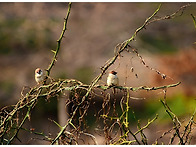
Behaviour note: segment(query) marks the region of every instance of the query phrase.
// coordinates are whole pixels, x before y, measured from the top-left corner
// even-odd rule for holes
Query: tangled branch
[[[29,89],[27,93],[21,92],[21,97],[17,104],[12,106],[7,106],[1,109],[0,114],[0,140],[1,144],[12,144],[15,138],[21,141],[18,136],[19,132],[22,130],[41,136],[52,144],[79,144],[78,140],[81,139],[82,135],[89,137],[93,140],[94,144],[98,144],[95,136],[87,131],[87,126],[85,119],[92,101],[96,94],[96,90],[101,91],[100,99],[103,98],[102,107],[97,114],[98,116],[98,121],[102,120],[103,127],[102,131],[104,132],[106,144],[148,144],[148,139],[143,131],[158,119],[158,115],[157,115],[146,123],[143,127],[138,119],[137,129],[134,131],[130,128],[129,113],[132,111],[130,107],[130,91],[138,91],[142,90],[151,91],[162,89],[165,93],[164,98],[161,102],[172,121],[174,127],[162,135],[156,142],[167,134],[173,132],[169,144],[172,144],[175,138],[179,138],[179,144],[187,144],[190,137],[191,131],[194,124],[193,120],[195,113],[195,111],[185,128],[183,133],[180,132],[181,123],[176,115],[172,111],[168,105],[166,99],[166,93],[167,89],[178,86],[182,82],[161,86],[155,87],[141,86],[137,87],[115,86],[110,86],[98,84],[110,66],[113,65],[122,52],[126,51],[131,52],[130,49],[138,56],[144,66],[154,71],[164,79],[166,78],[166,75],[161,73],[161,72],[150,67],[144,62],[144,60],[137,50],[132,48],[130,44],[137,36],[137,34],[147,27],[148,25],[161,20],[175,18],[180,11],[181,15],[188,5],[182,7],[174,13],[170,15],[158,19],[154,19],[162,6],[160,4],[151,16],[147,18],[144,22],[134,33],[130,38],[118,44],[115,48],[115,55],[107,61],[101,68],[100,74],[94,79],[90,85],[85,84],[75,79],[64,79],[52,80],[49,78],[51,70],[57,60],[57,56],[59,52],[62,40],[67,29],[67,24],[71,9],[71,3],[69,3],[66,17],[64,21],[63,29],[59,39],[57,41],[57,46],[55,51],[51,50],[54,54],[51,62],[46,70],[46,76],[47,76],[43,85],[38,85]],[[37,132],[23,127],[27,119],[30,119],[31,112],[36,106],[40,99],[45,99],[46,101],[52,98],[60,97],[61,94],[65,94],[66,90],[70,92],[71,97],[67,98],[67,106],[71,104],[71,110],[70,117],[65,125],[61,127],[56,121],[52,121],[61,129],[53,139],[42,132]],[[107,90],[111,88],[115,88],[121,90],[124,94],[120,101],[120,113],[116,112],[116,101],[115,97],[112,105],[111,96]]]

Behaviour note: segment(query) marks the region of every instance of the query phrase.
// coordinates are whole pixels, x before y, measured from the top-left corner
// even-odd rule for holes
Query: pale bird
[[[116,71],[112,71],[110,72],[109,73],[107,79],[107,85],[110,86],[118,86],[119,84],[119,80],[117,74],[117,72]]]
[[[35,81],[38,83],[36,84],[40,84],[44,79],[44,77],[42,69],[38,68],[35,70]]]

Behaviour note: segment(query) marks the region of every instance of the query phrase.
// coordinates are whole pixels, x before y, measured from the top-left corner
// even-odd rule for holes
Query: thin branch
[[[166,111],[170,117],[172,121],[174,126],[175,132],[173,136],[170,141],[170,143],[172,143],[176,135],[177,135],[180,140],[180,144],[183,145],[185,144],[182,137],[181,137],[179,128],[181,127],[181,124],[179,120],[178,119],[178,118],[172,111],[169,107],[166,102],[166,98],[165,101],[160,100],[162,101],[161,102],[164,106],[166,110]]]
[[[62,32],[59,39],[57,41],[57,46],[55,52],[53,49],[52,51],[54,54],[53,58],[49,66],[46,70],[46,75],[49,76],[50,74],[50,72],[55,63],[56,60],[57,62],[57,56],[60,49],[62,39],[64,36],[65,32],[67,29],[67,22],[70,14],[71,6],[72,3],[70,2],[68,5],[68,9],[66,17],[64,20],[64,24]]]
[[[69,119],[68,123],[63,126],[58,134],[52,142],[51,144],[53,145],[59,138],[64,132],[68,125],[73,123],[71,123],[71,122],[77,111],[79,107],[76,107],[76,108],[73,113],[71,118]]]
[[[184,134],[183,132],[182,138],[186,137],[185,140],[185,144],[186,144],[189,138],[189,136],[191,132],[191,128],[193,124],[193,120],[196,113],[196,108],[188,123],[185,127]],[[187,134],[185,137],[186,132]],[[189,126],[189,130],[188,128]]]
[[[196,30],[196,17],[192,14],[191,14],[195,28]]]
[[[145,129],[151,124],[158,118],[158,115],[156,115],[155,118],[150,121],[148,121],[147,125],[146,125],[138,130],[138,131],[133,134],[136,135],[140,132]]]
[[[98,146],[98,143],[95,136],[89,133],[82,132],[82,134],[87,135],[85,136],[90,136],[94,142],[96,146],[97,144]]]
[[[137,33],[138,33],[145,28],[147,23],[155,16],[160,9],[161,5],[159,5],[159,6],[151,16],[147,18],[142,26],[138,28],[132,36],[132,37],[127,40],[126,40],[119,45],[120,44],[116,45],[119,46],[119,49],[114,57],[109,60],[108,63],[101,68],[102,70],[100,74],[93,80],[91,85],[90,85],[86,94],[83,98],[82,102],[81,103],[83,103],[83,101],[87,98],[90,93],[92,89],[102,77],[105,73],[108,68],[113,64],[114,64],[114,63],[118,57],[127,47],[130,42],[134,40],[137,35]]]
[[[163,20],[168,19],[172,19],[178,16],[181,16],[186,8],[189,7],[190,7],[191,4],[189,3],[185,5],[184,5],[178,9],[178,10],[173,13],[169,15],[167,15],[163,17],[157,18],[153,20],[148,22],[146,25],[150,25],[149,24],[154,22]]]
[[[181,82],[179,82],[174,84],[168,85],[167,85],[156,87],[149,87],[145,86],[135,87],[130,87],[116,86],[112,86],[115,88],[122,90],[131,90],[132,91],[145,90],[149,91],[161,89],[165,89],[178,86],[178,84],[179,86]],[[104,90],[109,89],[107,88],[111,88],[112,87],[98,85],[94,87],[99,88],[100,88]]]

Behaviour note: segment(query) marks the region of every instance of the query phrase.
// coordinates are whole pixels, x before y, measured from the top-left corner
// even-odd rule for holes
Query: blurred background
[[[133,86],[139,86],[146,85],[150,87],[183,82],[178,87],[169,89],[167,93],[168,102],[176,115],[183,119],[191,116],[196,106],[196,43],[196,31],[191,14],[196,15],[196,3],[191,3],[191,6],[186,9],[182,15],[175,18],[161,21],[151,24],[139,33],[136,39],[132,44],[150,67],[154,68],[167,75],[167,79],[163,80],[155,71],[150,70],[141,64],[141,62],[135,54],[123,53],[123,57],[119,58],[115,64],[111,66],[109,70],[117,70],[120,81],[120,85]],[[5,106],[14,104],[19,100],[22,88],[26,86],[32,87],[36,85],[34,78],[34,70],[38,67],[46,69],[51,61],[53,56],[51,50],[56,48],[56,41],[59,37],[62,30],[64,18],[66,16],[68,3],[0,3],[0,104],[0,108]],[[160,3],[73,3],[67,27],[68,28],[63,39],[57,62],[51,71],[51,76],[55,78],[73,78],[79,80],[84,83],[89,84],[95,76],[99,74],[101,66],[110,58],[114,56],[114,50],[116,45],[131,37],[135,30],[142,25],[146,18],[150,16],[157,8]],[[170,127],[167,122],[171,122],[159,100],[164,97],[163,90],[150,92],[135,92],[131,94],[136,97],[147,98],[142,101],[134,101],[131,104],[137,116],[142,120],[154,117],[156,113],[160,115],[157,123],[161,124],[160,128],[165,128]],[[34,111],[36,115],[31,124],[34,128],[34,122],[38,123],[38,130],[44,129],[51,133],[55,128],[48,118],[58,121],[57,115],[58,111],[58,100],[53,99],[49,104],[42,100]],[[156,16],[160,17],[171,14],[178,10],[184,3],[162,3],[161,9]],[[105,75],[99,84],[106,84],[106,79],[107,75]],[[42,120],[49,124],[43,126]],[[133,67],[134,72],[130,72]]]

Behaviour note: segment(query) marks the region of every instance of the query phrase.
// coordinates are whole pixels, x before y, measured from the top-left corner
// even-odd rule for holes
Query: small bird
[[[109,74],[107,78],[107,85],[110,86],[118,86],[119,84],[119,80],[117,74],[117,72],[116,71],[113,71],[109,72]],[[113,92],[115,93],[115,87]]]
[[[38,68],[35,70],[35,81],[38,83],[36,84],[40,84],[44,79],[44,77],[42,69]]]

